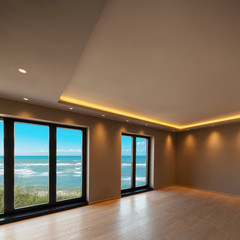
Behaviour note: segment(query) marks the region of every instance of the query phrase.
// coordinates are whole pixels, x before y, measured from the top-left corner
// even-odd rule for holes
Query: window
[[[48,123],[8,118],[3,118],[0,122],[0,213],[1,215],[0,222],[9,222],[19,219],[23,219],[29,216],[34,215],[34,216],[57,211],[87,204],[86,199],[86,146],[87,138],[86,129],[77,127]]]
[[[150,138],[142,136],[138,136],[129,134],[123,134],[122,137],[121,160],[121,187],[122,193],[129,192],[149,188],[149,170],[150,162],[149,160]]]
[[[147,143],[147,139],[145,138],[136,138],[136,187],[142,186],[146,186],[147,184],[147,169],[148,171],[147,162],[147,148],[148,150]]]
[[[75,198],[82,196],[82,131],[73,129],[61,128],[57,128],[57,201],[61,200]]]
[[[30,124],[15,122],[14,129],[14,143],[15,149],[14,164],[15,170],[14,168],[15,185],[14,192],[15,208],[45,203],[49,203],[49,134],[49,127],[34,124]]]
[[[4,209],[4,157],[3,159],[4,153],[4,146],[3,142],[4,138],[4,133],[3,122],[4,121],[0,120],[0,213],[3,213]]]
[[[122,147],[121,152],[122,150],[121,157],[121,189],[127,189],[131,188],[132,184],[132,137],[130,136],[122,136]]]

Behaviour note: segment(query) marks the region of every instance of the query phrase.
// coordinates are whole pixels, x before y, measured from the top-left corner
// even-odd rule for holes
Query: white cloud
[[[137,142],[137,146],[141,147],[139,146],[145,146],[146,144],[146,142]]]
[[[60,153],[75,153],[76,152],[80,153],[83,151],[80,149],[58,149],[57,152]]]
[[[38,153],[48,153],[50,151],[48,150],[39,150],[34,152]]]
[[[122,154],[125,155],[131,155],[132,150],[130,149],[122,149]]]
[[[83,151],[80,149],[57,149],[57,152],[60,153],[80,153]],[[35,153],[47,153],[50,151],[48,150],[37,150],[39,151],[35,151]]]

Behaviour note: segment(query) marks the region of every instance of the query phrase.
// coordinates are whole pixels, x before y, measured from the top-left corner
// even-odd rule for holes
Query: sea
[[[132,160],[131,156],[122,156],[121,159],[121,190],[131,188],[132,176],[131,178],[132,167],[132,163],[131,165]],[[136,156],[136,180],[135,178],[136,183],[136,187],[144,186],[147,184],[146,179],[147,181],[146,174],[147,169],[146,166],[146,156]]]
[[[15,170],[14,168],[15,174],[15,184],[24,188],[27,187],[33,187],[40,190],[43,189],[47,189],[49,185],[49,156],[15,156],[14,164]],[[80,156],[57,156],[57,189],[77,189],[81,188],[81,184],[82,164]],[[0,186],[3,181],[3,157],[0,157]]]
[[[21,186],[25,188],[29,188],[33,187],[40,190],[43,189],[47,189],[49,185],[49,160],[48,156],[15,156],[15,164],[14,162],[15,170],[15,185]],[[67,189],[77,189],[81,188],[82,165],[81,156],[57,156],[57,189],[62,190]],[[123,189],[130,188],[131,184],[131,156],[121,156],[121,188]],[[136,186],[142,186],[146,185],[146,156],[136,156]],[[0,186],[4,185],[3,184],[3,156],[0,156]]]

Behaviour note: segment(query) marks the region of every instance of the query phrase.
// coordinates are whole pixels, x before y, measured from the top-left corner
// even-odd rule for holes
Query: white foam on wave
[[[31,177],[44,177],[49,175],[49,173],[47,172],[37,172],[30,169],[15,169],[15,175],[21,177],[26,177],[24,178]]]
[[[144,177],[138,177],[137,176],[136,181],[146,181],[146,178]],[[121,178],[122,181],[131,181],[131,177],[127,177],[125,178]]]
[[[136,164],[136,166],[141,167],[146,167],[146,164],[142,163],[144,164],[140,163],[142,164]],[[121,166],[131,166],[131,164],[126,163],[122,163],[124,164],[121,164]]]
[[[57,166],[72,166],[81,165],[81,163],[57,163]]]
[[[63,171],[57,171],[57,177],[72,177],[81,176],[81,171],[73,171],[69,172]]]
[[[18,167],[22,167],[37,166],[47,166],[50,164],[48,163],[18,163],[14,165]]]
[[[49,166],[49,163],[19,163],[15,164],[15,166],[20,167],[29,167],[34,166],[32,167],[37,166]],[[57,166],[76,166],[81,165],[81,163],[57,163]],[[0,164],[0,168],[3,167],[3,164]]]

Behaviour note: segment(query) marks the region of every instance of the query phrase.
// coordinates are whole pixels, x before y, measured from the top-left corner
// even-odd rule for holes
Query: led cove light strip
[[[88,108],[91,108],[97,110],[119,115],[126,117],[134,118],[135,119],[144,121],[172,128],[180,130],[184,130],[190,128],[207,125],[223,122],[240,119],[240,115],[236,115],[228,117],[216,119],[214,120],[204,121],[192,124],[184,125],[177,125],[165,122],[159,121],[145,117],[126,112],[106,107],[95,104],[90,103],[83,101],[63,96],[61,96],[59,100],[60,103],[72,104]]]

